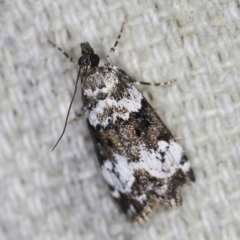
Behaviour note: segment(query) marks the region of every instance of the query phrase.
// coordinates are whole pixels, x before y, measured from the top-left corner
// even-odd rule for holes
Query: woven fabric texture
[[[97,239],[122,240],[162,239],[167,240],[191,240],[216,239],[235,240],[240,239],[240,171],[239,167],[240,155],[240,9],[240,2],[236,0],[206,1],[186,0],[159,1],[67,0],[52,1],[14,0],[12,1],[0,1],[0,51],[1,55],[0,72],[0,239],[5,240],[55,240],[93,240]],[[139,86],[140,90],[156,110],[173,134],[185,138],[180,141],[186,152],[196,175],[196,183],[186,186],[182,189],[183,205],[177,208],[163,206],[154,213],[150,221],[140,226],[132,226],[114,203],[102,178],[93,146],[84,117],[78,121],[68,125],[65,135],[55,150],[51,152],[52,147],[61,133],[72,94],[78,68],[60,53],[45,41],[47,36],[77,60],[80,55],[79,43],[88,41],[100,57],[104,58],[115,42],[123,21],[127,17],[127,22],[120,42],[111,58],[111,63],[123,69],[130,75],[141,81],[160,82],[177,79],[173,85],[165,87],[155,87]],[[70,116],[71,120],[82,106],[79,88]]]

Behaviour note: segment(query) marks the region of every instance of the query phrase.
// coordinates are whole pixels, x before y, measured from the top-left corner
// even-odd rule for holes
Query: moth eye
[[[139,137],[141,136],[141,130],[137,128],[135,128],[136,135]]]
[[[83,65],[83,57],[81,56],[78,61],[78,65],[80,66]]]
[[[98,65],[99,63],[99,59],[98,55],[94,54],[91,54],[89,58],[90,60],[91,66],[94,67]]]

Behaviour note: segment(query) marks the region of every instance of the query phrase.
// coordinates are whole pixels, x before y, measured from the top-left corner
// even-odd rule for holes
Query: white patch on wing
[[[184,169],[181,164],[180,166],[180,162],[183,152],[183,151],[182,147],[178,144],[176,142],[172,141],[168,143],[164,141],[159,141],[158,143],[158,147],[157,151],[147,149],[145,145],[141,145],[139,148],[140,161],[132,164],[134,164],[134,169],[142,169],[146,170],[149,174],[155,177],[162,179],[170,177],[175,173],[177,169],[181,168],[184,172],[185,167]],[[164,159],[163,163],[161,160],[163,160]],[[163,157],[161,156],[164,155]]]
[[[100,93],[106,93],[104,94],[108,93],[108,89],[106,88],[102,88],[100,89],[98,88],[94,91],[90,90],[92,89],[87,89],[84,91],[84,95],[88,96],[89,97],[98,97],[96,96]]]
[[[133,175],[134,170],[133,172],[132,164],[128,163],[128,159],[126,157],[116,154],[115,155],[117,162],[116,164],[111,161],[107,160],[104,163],[102,167],[102,173],[104,178],[109,185],[114,187],[114,189],[119,191],[123,193],[130,193],[132,185],[135,179]]]
[[[104,127],[108,126],[109,121],[113,123],[118,119],[116,118],[121,118],[124,120],[128,120],[131,112],[138,112],[142,105],[141,104],[142,96],[140,92],[133,86],[131,87],[126,89],[129,95],[130,96],[120,99],[122,100],[116,101],[115,99],[108,97],[102,100],[99,100],[95,108],[90,111],[91,112],[86,112],[86,116],[88,119],[91,125],[96,127],[98,123],[99,124]],[[92,94],[90,95],[95,96],[99,93],[100,90],[98,89],[93,92],[90,92],[90,90],[86,91],[86,95]],[[107,84],[108,91],[111,91],[112,87],[112,84],[111,87]],[[113,111],[108,111],[109,114],[106,114],[106,110],[110,110],[113,109]],[[104,93],[106,93],[106,91],[104,88]]]
[[[128,161],[127,157],[115,154],[115,158],[116,162],[113,163],[112,161],[108,160],[105,161],[102,167],[102,172],[104,178],[108,184],[114,187],[114,197],[118,197],[120,195],[115,193],[117,191],[123,193],[131,193],[132,189],[131,189],[135,179],[134,174],[134,170],[144,169],[146,171],[152,176],[165,180],[165,185],[158,189],[157,190],[158,194],[163,194],[167,191],[168,187],[168,182],[169,178],[175,174],[178,169],[182,169],[184,173],[188,172],[190,170],[190,166],[188,162],[185,162],[182,166],[180,163],[183,153],[184,153],[182,147],[174,141],[170,141],[170,143],[163,141],[158,141],[158,150],[156,151],[147,149],[145,145],[138,146],[139,160],[140,161],[136,162]],[[139,199],[144,200],[144,197]],[[160,161],[164,159],[164,161]]]

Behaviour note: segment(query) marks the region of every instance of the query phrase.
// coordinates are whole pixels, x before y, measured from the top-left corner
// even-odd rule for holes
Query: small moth
[[[53,149],[55,148],[65,131],[70,110],[76,91],[79,78],[81,79],[81,88],[83,107],[87,122],[94,144],[97,156],[100,164],[103,177],[107,183],[113,197],[119,204],[122,209],[133,222],[140,222],[147,220],[153,209],[161,204],[166,203],[170,205],[179,205],[183,202],[178,192],[181,186],[190,181],[195,181],[194,173],[182,148],[175,140],[173,136],[148,102],[133,84],[138,83],[151,85],[150,83],[142,82],[138,82],[133,78],[128,75],[121,69],[109,63],[109,55],[107,55],[106,63],[99,59],[88,42],[80,44],[82,56],[79,59],[77,64],[79,68],[75,89],[68,111],[63,132]],[[59,49],[67,57],[73,62],[76,63],[71,57],[54,43],[48,39],[48,42]],[[114,52],[122,33],[124,26],[124,22],[122,28],[113,48],[111,48],[110,53]],[[153,84],[162,86],[173,83],[171,82]]]

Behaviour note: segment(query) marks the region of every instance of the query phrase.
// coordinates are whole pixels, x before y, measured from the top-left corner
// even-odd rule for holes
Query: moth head
[[[84,66],[88,65],[92,67],[98,66],[99,62],[99,58],[98,55],[94,54],[94,52],[92,48],[88,42],[85,42],[80,44],[82,56],[79,58],[78,63],[79,66]]]

